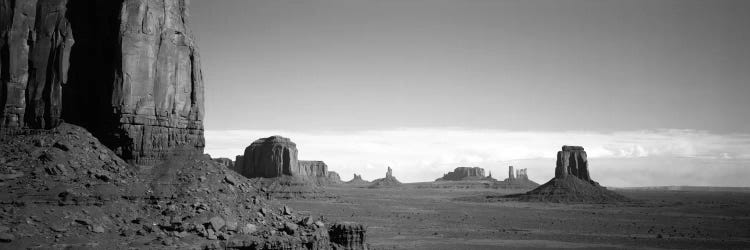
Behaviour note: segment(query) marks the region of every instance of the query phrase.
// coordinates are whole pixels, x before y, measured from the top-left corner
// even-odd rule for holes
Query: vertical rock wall
[[[203,116],[203,80],[197,48],[187,22],[189,15],[186,0],[126,0],[123,4],[120,17],[120,44],[122,53],[119,67],[115,69],[116,78],[114,83],[112,103],[121,132],[129,139],[119,145],[125,150],[133,152],[132,158],[137,162],[148,163],[173,154],[202,151],[204,145],[202,120]]]
[[[62,87],[67,81],[70,55],[74,42],[71,25],[67,18],[67,0],[0,0],[0,106],[0,128],[7,129],[32,128],[37,129],[46,129],[55,127],[61,123],[61,109]]]
[[[301,175],[312,177],[327,177],[328,172],[328,168],[326,163],[322,161],[304,161],[300,160],[302,161],[298,161],[299,165],[299,171]]]
[[[334,249],[360,250],[364,250],[368,249],[366,242],[366,226],[362,224],[351,222],[340,222],[331,226],[328,231],[329,233],[331,243]]]
[[[0,0],[0,129],[46,129],[56,127],[62,120],[85,127],[101,141],[125,159],[140,164],[152,164],[176,154],[201,153],[204,147],[203,128],[203,82],[199,56],[188,22],[187,0]]]
[[[279,177],[283,175],[296,176],[301,176],[299,164],[297,157],[298,153],[296,146],[290,139],[279,136],[270,136],[272,137],[258,139],[245,149],[241,162],[242,163],[240,173],[249,178],[261,177],[268,178]],[[236,164],[240,163],[239,159]]]
[[[582,180],[592,182],[589,174],[587,156],[583,148],[579,146],[563,146],[561,151],[558,152],[555,174],[555,178],[564,178],[568,176],[574,176]]]

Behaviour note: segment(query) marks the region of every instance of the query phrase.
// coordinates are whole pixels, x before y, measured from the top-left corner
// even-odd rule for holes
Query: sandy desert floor
[[[487,249],[510,248],[514,249],[575,248],[610,249],[690,249],[697,248],[750,249],[750,193],[744,192],[618,191],[637,202],[626,204],[606,204],[594,205],[514,202],[470,202],[457,199],[461,197],[519,192],[515,191],[484,189],[428,189],[416,188],[414,184],[399,188],[371,189],[360,187],[328,187],[328,191],[338,196],[337,200],[297,200],[283,201],[300,212],[324,216],[335,221],[357,221],[368,225],[368,241],[373,249]]]

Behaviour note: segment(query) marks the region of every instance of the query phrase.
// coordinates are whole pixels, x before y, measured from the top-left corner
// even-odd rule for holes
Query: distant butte
[[[629,199],[619,194],[609,190],[601,186],[590,178],[589,166],[587,156],[583,147],[579,146],[563,146],[561,151],[557,152],[557,161],[555,173],[555,177],[548,182],[527,193],[507,196],[510,198],[516,198],[522,201],[561,202],[584,203],[598,203],[625,202]]]

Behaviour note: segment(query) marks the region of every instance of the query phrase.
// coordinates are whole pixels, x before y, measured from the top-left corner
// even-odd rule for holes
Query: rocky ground
[[[326,249],[333,247],[329,242],[328,221],[312,214],[301,215],[294,210],[275,201],[266,199],[269,195],[255,183],[203,156],[181,156],[154,167],[138,167],[127,164],[82,128],[64,123],[58,128],[47,131],[28,131],[15,135],[5,135],[0,140],[0,187],[5,191],[0,194],[0,249],[49,248],[89,248],[93,249],[114,248],[209,248],[257,248],[286,249],[293,248]]]
[[[309,200],[288,201],[289,206],[295,208],[302,214],[321,214],[333,220],[355,220],[368,224],[368,240],[374,249],[550,249],[571,248],[616,249],[694,249],[698,248],[747,249],[750,243],[750,193],[742,192],[621,191],[617,191],[635,202],[624,204],[576,204],[510,201],[494,202],[479,202],[461,201],[461,197],[476,196],[478,192],[495,197],[529,190],[522,190],[427,188],[417,188],[411,183],[398,188],[369,189],[365,187],[355,188],[344,186],[327,188],[331,192],[341,197],[337,202]]]

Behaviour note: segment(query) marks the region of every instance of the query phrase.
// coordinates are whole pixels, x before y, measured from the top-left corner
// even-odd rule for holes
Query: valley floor
[[[598,249],[683,249],[700,248],[745,249],[750,248],[750,192],[650,191],[622,190],[617,191],[637,201],[629,204],[603,204],[595,205],[516,202],[512,201],[490,202],[473,202],[457,200],[461,197],[521,192],[487,189],[416,188],[414,184],[398,188],[373,189],[341,186],[326,188],[329,192],[338,196],[337,200],[298,200],[282,201],[300,212],[324,216],[334,221],[356,221],[368,225],[367,238],[373,249],[496,249],[500,248],[527,249],[593,248]]]

